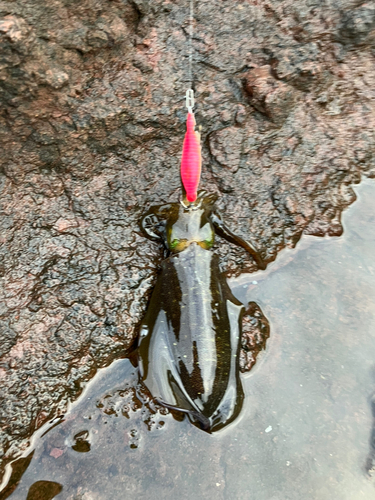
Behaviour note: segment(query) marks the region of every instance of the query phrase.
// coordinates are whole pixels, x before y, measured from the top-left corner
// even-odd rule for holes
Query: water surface
[[[271,335],[265,351],[250,374],[243,377],[245,404],[238,421],[214,435],[209,435],[192,426],[187,420],[178,421],[155,406],[147,409],[142,394],[135,395],[131,388],[136,383],[137,375],[129,360],[120,360],[98,373],[62,421],[42,437],[47,427],[40,431],[34,441],[34,455],[17,488],[9,498],[13,500],[34,499],[104,500],[121,498],[164,499],[211,499],[298,500],[357,499],[374,500],[375,488],[365,469],[369,454],[373,420],[370,401],[375,389],[375,183],[367,180],[355,188],[360,199],[344,213],[345,236],[338,238],[303,237],[295,250],[285,250],[266,272],[243,276],[231,282],[235,295],[243,301],[256,301],[271,322]]]

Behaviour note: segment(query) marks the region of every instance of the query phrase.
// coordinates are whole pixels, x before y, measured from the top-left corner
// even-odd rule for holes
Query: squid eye
[[[178,245],[180,241],[179,239],[174,239],[170,244],[170,248],[172,249],[176,248],[177,244]]]

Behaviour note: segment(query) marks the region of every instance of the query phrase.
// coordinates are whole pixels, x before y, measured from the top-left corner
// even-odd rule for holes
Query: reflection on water
[[[54,498],[76,500],[134,498],[151,499],[228,499],[252,498],[259,500],[341,499],[374,499],[374,485],[368,479],[365,468],[369,452],[373,421],[370,400],[375,388],[374,370],[375,360],[375,265],[373,255],[375,243],[375,184],[367,181],[356,188],[360,199],[344,213],[345,235],[340,238],[323,239],[304,237],[296,250],[285,250],[266,272],[243,276],[231,283],[239,300],[257,302],[271,322],[271,335],[265,352],[249,376],[243,377],[245,404],[239,419],[232,425],[212,436],[176,418],[154,403],[136,385],[137,373],[128,360],[119,360],[98,374],[62,421],[43,436],[41,431],[34,445],[34,454],[15,491],[6,495],[13,500]],[[14,467],[19,479],[28,459],[22,457]]]

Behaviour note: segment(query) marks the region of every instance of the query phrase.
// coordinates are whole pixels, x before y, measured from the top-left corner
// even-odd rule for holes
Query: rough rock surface
[[[159,247],[141,236],[137,223],[142,212],[151,204],[177,200],[180,187],[178,168],[184,127],[183,99],[188,79],[187,55],[189,2],[169,0],[33,0],[0,0],[0,81],[2,154],[0,160],[0,391],[0,455],[7,461],[26,445],[32,431],[75,399],[96,370],[129,351],[162,255]],[[234,0],[200,0],[196,5],[194,48],[194,85],[197,103],[196,121],[203,126],[203,187],[221,194],[219,206],[226,220],[242,237],[251,234],[268,262],[284,247],[295,245],[302,234],[341,235],[340,212],[356,199],[350,184],[360,182],[361,174],[375,176],[374,144],[375,107],[375,10],[373,4],[352,0]],[[254,262],[243,252],[219,240],[217,247],[225,268],[232,273],[256,269]]]

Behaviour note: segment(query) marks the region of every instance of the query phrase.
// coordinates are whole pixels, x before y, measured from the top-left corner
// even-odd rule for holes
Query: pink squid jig
[[[192,111],[194,104],[194,95],[193,90],[189,89],[186,94],[186,105],[188,109],[186,128],[186,132],[183,145],[181,164],[181,177],[184,188],[186,192],[186,200],[191,203],[197,199],[197,191],[200,179],[201,171],[201,153],[200,136],[199,132],[195,131],[195,121],[194,114]]]

